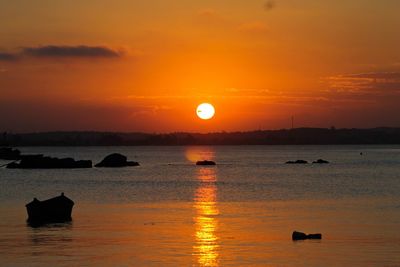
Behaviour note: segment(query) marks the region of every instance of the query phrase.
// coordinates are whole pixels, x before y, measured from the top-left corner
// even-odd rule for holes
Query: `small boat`
[[[201,161],[197,161],[196,164],[197,165],[208,165],[208,166],[212,165],[216,165],[217,164],[213,161],[205,160]]]
[[[49,223],[61,223],[71,221],[72,219],[71,215],[74,202],[62,193],[61,195],[44,201],[40,201],[36,198],[31,202],[26,205],[28,216],[27,220],[29,224],[37,225]]]

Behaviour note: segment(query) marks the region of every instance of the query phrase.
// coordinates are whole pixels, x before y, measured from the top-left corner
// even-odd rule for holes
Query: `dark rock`
[[[301,232],[295,231],[292,234],[292,240],[294,241],[310,239],[322,239],[322,234],[318,233],[319,234],[306,234]]]
[[[292,234],[292,240],[303,240],[307,239],[307,235],[305,233],[294,231]]]
[[[24,155],[26,154],[21,154],[20,157],[20,159],[28,159],[28,160],[33,158],[44,157],[44,155],[42,154],[30,154]]]
[[[40,201],[34,197],[34,200],[26,205],[28,216],[27,220],[29,224],[33,226],[37,226],[48,223],[61,223],[71,221],[72,219],[71,215],[74,202],[62,193],[61,195],[44,201]]]
[[[19,166],[19,163],[15,162],[12,162],[8,164],[7,163],[6,168],[12,169],[16,169],[19,168],[20,164]]]
[[[16,160],[20,159],[21,152],[17,149],[15,149],[8,147],[4,147],[0,148],[0,159],[7,160]]]
[[[304,160],[298,160],[294,161],[287,161],[286,164],[307,164],[308,162]]]
[[[196,165],[201,165],[210,166],[215,165],[217,164],[213,161],[204,160],[202,161],[198,161],[197,160]]]
[[[64,169],[77,168],[92,168],[92,160],[80,160],[76,161],[71,158],[62,158],[62,159],[44,156],[42,155],[23,155],[19,163],[13,162],[7,165],[7,168],[16,169],[14,168],[21,169],[61,169],[66,168]]]
[[[318,159],[318,160],[313,162],[313,164],[327,164],[330,162],[322,159]]]
[[[316,234],[308,234],[307,237],[309,239],[322,239],[322,234],[318,233]]]
[[[114,153],[107,156],[99,163],[94,166],[97,167],[119,167],[134,166],[138,166],[141,165],[137,162],[131,161],[127,161],[127,157],[118,153]]]

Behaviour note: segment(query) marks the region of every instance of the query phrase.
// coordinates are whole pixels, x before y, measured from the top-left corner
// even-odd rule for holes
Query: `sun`
[[[208,103],[201,103],[197,108],[196,112],[198,117],[204,120],[206,120],[210,119],[214,116],[215,112],[214,106]]]

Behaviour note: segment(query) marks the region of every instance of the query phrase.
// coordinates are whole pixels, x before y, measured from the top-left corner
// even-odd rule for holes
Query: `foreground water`
[[[279,146],[269,147],[235,146],[229,147],[138,147],[20,148],[25,153],[42,153],[53,156],[92,160],[96,163],[109,153],[120,152],[141,163],[140,167],[116,169],[46,170],[11,170],[0,167],[0,266],[258,266],[399,266],[400,260],[400,146]],[[76,202],[73,212],[73,222],[32,229],[26,225],[26,213],[24,205],[34,197],[43,199],[57,195],[63,191]],[[292,242],[290,233],[294,230],[323,233],[322,241]],[[321,158],[331,161],[326,165],[284,165],[285,161],[300,159],[311,161]],[[215,167],[197,167],[194,162],[202,159],[213,159],[219,164]]]

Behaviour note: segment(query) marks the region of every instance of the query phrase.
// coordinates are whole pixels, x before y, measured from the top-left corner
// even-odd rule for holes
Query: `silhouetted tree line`
[[[203,134],[197,133],[174,133],[164,134],[130,133],[90,132],[53,132],[31,133],[16,134],[10,133],[3,133],[3,137],[1,141],[1,146],[113,146],[164,145],[312,145],[349,144],[400,144],[400,128],[347,129],[336,129],[332,127],[331,129],[317,128],[304,128],[275,130],[240,132],[220,132]]]

